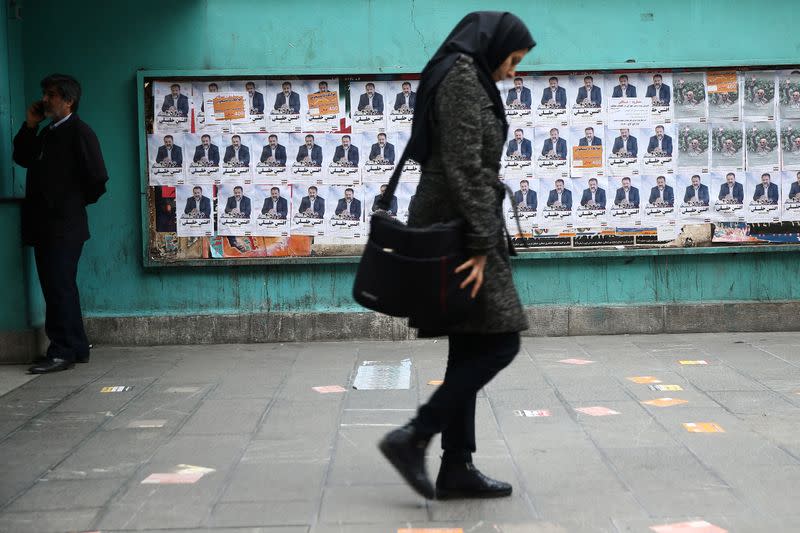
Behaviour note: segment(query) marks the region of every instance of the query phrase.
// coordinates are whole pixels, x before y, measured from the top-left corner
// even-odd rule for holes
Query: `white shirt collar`
[[[49,128],[54,129],[56,128],[65,122],[71,117],[72,113],[69,113],[67,116],[57,122],[51,124]]]

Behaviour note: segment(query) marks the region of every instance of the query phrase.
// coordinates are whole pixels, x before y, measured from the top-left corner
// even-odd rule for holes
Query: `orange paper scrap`
[[[689,432],[698,433],[724,433],[725,431],[722,427],[715,423],[705,422],[700,423],[684,423],[683,425],[685,429]]]

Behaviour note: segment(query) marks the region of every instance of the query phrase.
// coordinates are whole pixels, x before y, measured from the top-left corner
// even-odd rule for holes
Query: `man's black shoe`
[[[512,486],[507,483],[489,478],[483,474],[470,462],[461,462],[443,461],[436,482],[436,496],[439,500],[475,498],[492,498],[509,496],[512,492]]]
[[[34,374],[43,374],[57,372],[67,370],[73,368],[75,363],[64,359],[55,358],[53,359],[49,359],[39,364],[33,366],[29,368],[29,373]]]
[[[422,496],[427,499],[433,499],[435,495],[434,487],[428,477],[425,464],[425,452],[429,439],[419,436],[411,427],[407,426],[387,433],[379,444],[379,449],[411,487]]]

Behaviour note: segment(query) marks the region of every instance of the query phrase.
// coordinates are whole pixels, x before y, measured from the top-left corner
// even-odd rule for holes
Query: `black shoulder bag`
[[[372,215],[368,240],[360,261],[353,289],[354,299],[366,308],[392,316],[410,318],[415,327],[436,328],[462,322],[476,305],[470,297],[470,288],[462,289],[458,286],[469,276],[469,270],[456,274],[455,268],[470,258],[464,247],[464,222],[459,220],[422,227],[410,227],[386,214],[408,156],[404,153],[396,166],[385,191],[377,202],[378,210]]]

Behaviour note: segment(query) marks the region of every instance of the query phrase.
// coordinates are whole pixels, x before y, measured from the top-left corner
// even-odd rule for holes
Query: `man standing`
[[[562,109],[566,107],[566,91],[563,87],[559,87],[558,81],[558,77],[550,77],[548,82],[549,86],[543,90],[541,101],[542,105],[554,108],[558,108]]]
[[[83,325],[76,277],[78,265],[84,242],[90,238],[86,205],[95,203],[104,192],[108,177],[98,140],[91,128],[77,116],[82,87],[77,80],[67,75],[53,74],[41,80],[43,99],[28,108],[25,122],[13,140],[13,161],[27,169],[26,193],[22,208],[22,239],[24,244],[33,246],[37,270],[46,305],[45,331],[50,341],[45,358],[29,369],[31,373],[40,374],[65,370],[73,367],[75,363],[89,361],[89,345]],[[46,118],[52,122],[39,133],[39,124]]]
[[[565,183],[563,179],[557,179],[555,182],[555,189],[551,190],[548,197],[547,205],[552,208],[559,209],[571,210],[572,206],[572,200],[571,191],[565,188]]]
[[[312,185],[308,189],[308,196],[302,197],[298,212],[301,216],[308,216],[314,218],[321,218],[324,216],[325,208],[325,200],[318,196],[318,191],[317,187]]]
[[[379,93],[376,92],[375,83],[370,82],[365,85],[365,92],[360,96],[359,103],[357,107],[358,111],[377,112],[375,113],[383,115],[384,109],[383,96]]]
[[[184,211],[184,214],[195,216],[199,218],[210,218],[211,214],[211,199],[203,194],[202,186],[194,186],[192,190],[192,197],[188,198],[186,204]]]
[[[300,113],[300,98],[298,93],[292,90],[292,86],[290,82],[284,82],[282,85],[282,92],[280,92],[276,95],[276,99],[273,108],[277,111],[282,111],[287,113],[296,114]]]
[[[736,177],[734,173],[730,172],[726,174],[726,183],[722,184],[718,195],[718,200],[727,200],[739,204],[743,203],[744,194],[743,187],[741,183],[736,182]]]
[[[297,163],[303,163],[308,166],[322,166],[323,157],[322,148],[315,144],[315,140],[313,135],[309,134],[305,136],[305,144],[300,146],[298,149],[298,153],[296,159]]]
[[[509,90],[506,100],[506,106],[512,106],[512,105],[526,109],[530,109],[531,105],[531,93],[529,88],[523,86],[523,80],[520,76],[514,79],[514,88]]]
[[[567,156],[567,144],[565,139],[560,138],[559,130],[556,128],[551,128],[549,132],[549,138],[545,139],[541,153],[545,157],[553,158],[562,160],[566,160]]]
[[[530,161],[532,152],[532,145],[530,140],[524,138],[524,131],[521,129],[516,129],[514,133],[514,139],[509,141],[506,152],[506,156],[511,157],[513,156],[519,159]]]

